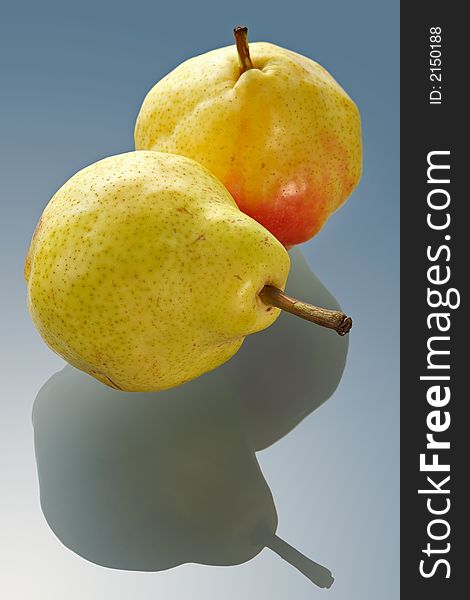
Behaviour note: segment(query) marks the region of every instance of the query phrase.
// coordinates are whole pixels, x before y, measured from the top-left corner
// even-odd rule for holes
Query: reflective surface
[[[321,596],[333,600],[395,600],[398,596],[398,456],[398,324],[398,256],[399,134],[398,27],[399,3],[293,0],[283,4],[266,0],[223,3],[214,1],[157,3],[146,0],[67,3],[46,0],[5,5],[0,24],[0,42],[3,46],[0,154],[2,213],[0,221],[1,309],[0,361],[2,373],[0,399],[0,597],[10,600],[119,600],[164,598],[168,600],[310,599]],[[364,174],[356,191],[313,240],[301,248],[311,267],[354,319],[346,368],[335,394],[285,436],[298,419],[298,409],[310,412],[309,402],[319,402],[302,382],[306,367],[296,369],[296,345],[274,346],[288,360],[290,376],[279,358],[266,367],[263,386],[284,399],[268,426],[262,404],[256,406],[256,446],[266,448],[255,455],[273,497],[279,518],[277,533],[305,554],[332,570],[336,581],[329,590],[320,590],[267,548],[250,560],[234,567],[216,567],[189,563],[157,573],[106,568],[87,561],[60,542],[47,523],[41,510],[31,414],[38,391],[65,364],[44,345],[26,313],[23,263],[35,224],[52,194],[77,170],[103,157],[132,150],[133,125],[146,90],[184,59],[231,42],[234,24],[248,24],[251,40],[268,40],[318,60],[341,83],[361,109],[364,141]],[[248,388],[259,363],[254,350],[244,382]],[[290,412],[300,396],[292,394],[298,384],[308,397]],[[247,343],[241,351],[252,354]],[[274,336],[274,329],[259,335]]]

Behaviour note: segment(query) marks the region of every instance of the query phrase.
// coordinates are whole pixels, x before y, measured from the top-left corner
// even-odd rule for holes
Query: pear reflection
[[[256,460],[255,451],[278,440],[331,395],[341,379],[347,352],[347,340],[332,332],[284,314],[270,329],[249,337],[237,355],[220,368],[185,385],[158,393],[123,393],[107,387],[67,365],[41,388],[34,405],[33,420],[42,509],[51,528],[66,546],[94,563],[119,569],[157,571],[188,562],[216,565],[233,565],[247,561],[268,546],[321,587],[329,587],[333,580],[329,570],[315,563],[276,536],[277,516],[272,496]],[[334,309],[339,305],[309,269],[299,250],[292,252],[288,293]]]
[[[320,587],[329,587],[333,581],[330,571],[307,558],[275,535],[277,516],[272,496],[247,437],[244,411],[220,381],[199,379],[186,389],[178,388],[156,394],[138,394],[117,392],[67,365],[46,383],[37,396],[33,412],[33,420],[42,509],[51,528],[62,542],[76,553],[97,564],[125,570],[159,571],[187,562],[217,565],[234,565],[247,561],[267,546],[295,566]]]
[[[266,448],[287,434],[304,418],[326,401],[335,391],[341,379],[345,367],[348,348],[349,336],[342,337],[330,330],[312,324],[287,313],[282,313],[276,322],[264,331],[248,336],[238,353],[219,369],[230,383],[230,387],[240,399],[244,399],[248,413],[246,422],[249,434],[256,450]],[[294,249],[290,251],[291,265],[286,290],[290,295],[320,306],[340,310],[340,306],[334,297],[311,271],[306,260],[299,249]]]
[[[210,564],[235,564],[249,559],[262,549],[250,539],[258,523],[275,530],[276,515],[271,494],[260,471],[253,451],[248,444],[237,404],[225,393],[200,380],[183,393],[177,388],[160,394],[139,394],[116,392],[67,365],[62,371],[51,378],[38,395],[33,412],[36,451],[43,511],[52,528],[64,544],[88,559],[103,565],[124,569],[159,570],[192,561]]]

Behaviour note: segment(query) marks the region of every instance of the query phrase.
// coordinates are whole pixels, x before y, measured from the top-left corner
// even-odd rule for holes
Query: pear
[[[40,333],[48,345],[70,363],[114,388],[131,391],[156,391],[179,385],[219,366],[237,352],[246,336],[272,325],[282,308],[337,330],[341,335],[349,331],[352,322],[343,314],[306,305],[286,296],[282,293],[289,269],[289,257],[283,246],[262,226],[239,210],[230,194],[210,172],[189,158],[162,153],[140,151],[106,158],[78,172],[54,196],[44,211],[33,236],[25,266],[30,314]]]
[[[348,198],[360,179],[362,166],[362,151],[360,117],[356,105],[329,73],[315,61],[292,51],[267,42],[255,42],[248,45],[246,28],[238,27],[235,31],[236,45],[214,50],[188,60],[177,67],[154,86],[145,97],[135,125],[135,149],[151,149],[177,153],[193,158],[206,167],[228,188],[241,210],[260,222],[287,247],[306,241],[318,232],[332,213]]]
[[[67,366],[49,380],[38,393],[33,410],[33,421],[42,510],[52,530],[67,547],[88,560],[111,568],[146,571],[159,571],[189,562],[213,565],[236,565],[250,560],[265,547],[269,547],[291,563],[320,587],[329,587],[333,581],[330,571],[309,559],[275,534],[278,520],[271,492],[263,476],[245,431],[246,415],[217,370],[186,385],[155,394],[128,394],[109,389],[71,367]]]
[[[258,298],[259,291],[268,283],[283,288],[289,269],[289,256],[274,237],[239,210],[229,193],[206,169],[184,157],[152,152],[132,152],[104,159],[78,172],[54,196],[44,211],[33,238],[25,268],[30,311],[37,328],[47,343],[69,362],[107,384],[123,390],[143,391],[164,389],[189,380],[223,363],[237,351],[246,335],[264,329],[276,319],[280,310],[265,305]]]

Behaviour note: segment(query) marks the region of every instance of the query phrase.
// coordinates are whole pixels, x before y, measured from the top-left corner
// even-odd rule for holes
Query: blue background
[[[8,599],[156,598],[305,598],[320,594],[333,599],[385,600],[398,598],[398,464],[399,368],[398,360],[399,236],[399,2],[291,0],[278,5],[269,1],[199,2],[102,1],[45,2],[16,2],[3,7],[0,32],[2,74],[0,159],[1,179],[1,353],[2,377],[0,434],[1,500],[1,595]],[[354,318],[347,369],[335,396],[277,444],[257,455],[280,514],[279,532],[305,552],[333,569],[337,580],[331,590],[322,592],[267,550],[240,567],[222,568],[188,565],[157,575],[108,570],[88,563],[64,548],[49,530],[40,512],[32,441],[31,408],[38,389],[64,363],[43,344],[27,315],[22,267],[31,234],[46,203],[63,182],[81,168],[100,158],[132,149],[134,121],[144,95],[157,80],[182,61],[194,55],[232,43],[231,30],[236,23],[249,25],[251,40],[268,40],[314,58],[329,70],[358,104],[363,118],[364,172],[360,185],[346,205],[332,217],[322,232],[302,247],[314,271]],[[311,504],[324,518],[313,534],[308,519]]]

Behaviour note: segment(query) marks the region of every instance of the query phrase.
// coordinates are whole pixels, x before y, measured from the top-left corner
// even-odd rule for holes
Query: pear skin
[[[207,168],[228,188],[241,210],[260,222],[287,247],[306,241],[318,232],[332,213],[348,198],[360,179],[362,167],[362,150],[360,116],[356,105],[329,73],[314,60],[267,42],[256,42],[249,45],[252,68],[241,68],[235,45],[211,51],[188,60],[177,67],[153,87],[144,99],[135,126],[135,149],[151,149],[182,154],[196,160]]]
[[[29,309],[34,323],[47,344],[70,363],[115,389],[131,391],[156,391],[179,385],[215,368],[229,359],[240,347],[246,335],[268,327],[277,319],[280,310],[264,305],[258,294],[267,283],[284,289],[289,267],[289,257],[282,245],[263,227],[239,210],[231,195],[209,171],[187,157],[143,151],[126,153],[104,159],[78,172],[56,193],[44,211],[33,237],[25,266]]]

